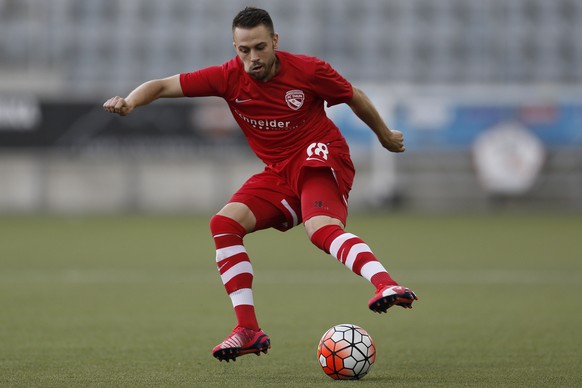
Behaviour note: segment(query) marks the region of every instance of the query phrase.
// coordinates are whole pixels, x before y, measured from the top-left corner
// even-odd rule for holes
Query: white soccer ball
[[[346,380],[351,380],[360,379],[368,373],[376,358],[376,351],[374,343],[370,335],[363,329],[357,325],[349,324],[340,324],[333,327],[326,331],[319,342],[317,353],[319,363],[325,373],[333,379]]]

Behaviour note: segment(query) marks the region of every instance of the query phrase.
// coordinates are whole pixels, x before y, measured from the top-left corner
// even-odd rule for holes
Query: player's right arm
[[[361,90],[354,87],[352,100],[348,104],[356,115],[366,124],[368,125],[377,136],[383,147],[392,152],[404,152],[405,148],[403,142],[403,134],[399,131],[389,129],[374,105],[365,93]]]
[[[135,89],[125,98],[116,96],[109,99],[102,105],[105,111],[125,116],[132,112],[137,107],[149,104],[154,101],[160,98],[172,98],[184,96],[180,81],[180,74],[165,78],[152,80],[142,84]]]

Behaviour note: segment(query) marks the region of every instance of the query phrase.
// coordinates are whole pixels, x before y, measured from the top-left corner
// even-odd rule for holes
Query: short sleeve
[[[314,82],[313,83],[315,92],[326,101],[328,106],[331,106],[351,101],[353,94],[352,84],[344,78],[326,62],[318,59],[315,64]]]
[[[192,72],[180,74],[180,81],[183,92],[185,96],[192,97],[217,96],[222,97],[225,92],[227,82],[223,66],[213,66]]]

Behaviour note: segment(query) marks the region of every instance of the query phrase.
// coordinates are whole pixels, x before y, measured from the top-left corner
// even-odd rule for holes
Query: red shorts
[[[327,215],[340,220],[346,225],[348,196],[351,189],[355,174],[355,170],[349,154],[348,145],[342,141],[338,141],[331,143],[313,143],[292,158],[266,167],[264,171],[249,178],[228,202],[241,202],[248,206],[257,219],[255,230],[264,229],[272,227],[282,231],[287,230],[303,222],[300,197],[301,176],[305,167],[327,167],[333,172],[340,194],[343,199],[341,209],[323,209],[310,213],[309,217],[317,215]]]

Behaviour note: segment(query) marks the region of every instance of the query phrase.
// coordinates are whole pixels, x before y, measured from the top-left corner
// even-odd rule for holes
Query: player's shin
[[[231,300],[237,319],[238,325],[249,329],[258,330],[259,326],[256,318],[252,291],[253,269],[250,260],[243,243],[243,238],[247,232],[242,226],[232,219],[219,215],[214,215],[210,222],[210,227],[215,244],[216,250],[216,261],[218,270],[225,289]]]
[[[369,281],[377,288],[389,285],[397,285],[397,282],[393,280],[384,267],[377,259],[367,244],[362,239],[355,235],[344,231],[339,225],[327,225],[317,230],[312,236],[311,240],[317,247],[330,254],[343,264],[353,272],[365,278]]]

